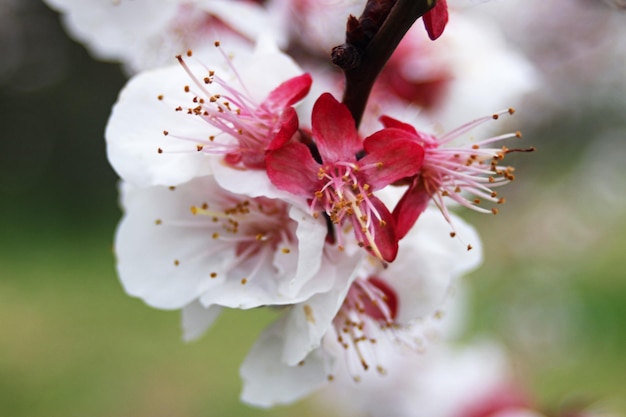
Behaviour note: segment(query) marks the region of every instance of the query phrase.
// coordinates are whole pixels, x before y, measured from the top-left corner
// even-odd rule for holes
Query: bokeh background
[[[259,311],[258,316],[228,311],[202,340],[187,344],[180,340],[179,313],[153,310],[124,293],[116,277],[111,246],[115,227],[121,213],[117,205],[116,176],[106,161],[103,132],[110,109],[126,79],[118,65],[95,62],[83,47],[66,37],[57,15],[37,0],[0,0],[0,416],[26,417],[43,416],[311,416],[319,414],[313,400],[265,411],[239,404],[238,366],[256,337],[273,318],[272,312]],[[565,404],[595,404],[618,415],[626,413],[626,139],[626,109],[622,91],[592,99],[580,93],[539,116],[530,109],[518,108],[517,120],[528,142],[539,149],[534,155],[511,155],[519,178],[507,189],[507,203],[497,217],[463,214],[474,223],[484,238],[486,257],[484,266],[467,278],[471,301],[467,339],[486,333],[508,346],[519,374],[544,406],[554,410]],[[602,72],[590,72],[587,78],[566,87],[597,91],[606,79]],[[615,65],[625,69],[625,55],[615,54]],[[625,38],[609,40],[616,48]]]

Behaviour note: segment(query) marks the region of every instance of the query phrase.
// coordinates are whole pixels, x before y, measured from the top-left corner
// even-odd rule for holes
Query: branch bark
[[[333,49],[333,62],[344,70],[346,82],[346,87],[342,101],[349,109],[355,121],[356,126],[359,126],[373,85],[380,72],[403,37],[415,21],[435,6],[436,0],[396,0],[391,7],[382,23],[376,32],[366,39],[356,43],[350,39],[350,33],[348,33],[346,43]],[[356,19],[351,15],[348,26],[355,24]],[[365,14],[371,2],[380,2],[380,0],[369,0],[364,13]],[[367,16],[363,17],[359,21],[369,20]]]

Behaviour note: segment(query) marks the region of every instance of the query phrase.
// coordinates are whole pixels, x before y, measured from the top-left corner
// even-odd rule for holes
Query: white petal
[[[457,238],[450,238],[450,227],[438,209],[428,208],[420,217],[414,227],[400,243],[400,248],[397,259],[380,275],[389,282],[399,297],[397,322],[403,323],[432,314],[443,304],[454,279],[478,266],[482,258],[482,249],[478,235],[472,227],[461,219],[455,216],[451,219],[457,231]],[[467,250],[467,243],[472,244],[472,250]]]
[[[140,186],[157,185],[176,185],[187,181],[194,177],[210,174],[210,168],[206,155],[196,150],[197,143],[175,138],[179,136],[204,140],[210,135],[215,133],[215,129],[197,117],[187,115],[185,111],[175,111],[176,106],[192,106],[190,94],[184,93],[184,87],[192,82],[180,66],[174,66],[146,72],[133,77],[121,92],[119,98],[112,111],[105,133],[109,161],[123,179]],[[164,136],[164,130],[171,134]],[[157,99],[163,94],[163,100]]]
[[[126,60],[134,53],[140,53],[146,38],[163,30],[176,14],[178,7],[178,1],[164,0],[157,3],[150,0],[123,0],[119,1],[107,0],[45,0],[50,6],[64,13],[63,19],[69,32],[78,40],[84,42],[91,51],[98,57],[105,59],[119,59]]]
[[[217,188],[209,177],[203,177],[172,190],[168,187],[128,188],[126,198],[127,211],[118,228],[115,241],[118,274],[125,289],[130,295],[141,298],[148,304],[157,308],[172,309],[181,308],[197,298],[209,288],[217,286],[225,279],[227,265],[235,255],[234,248],[221,251],[214,256],[206,256],[216,244],[205,224],[212,220],[206,216],[194,216],[189,209],[193,205],[202,204],[202,196],[210,193]],[[217,278],[209,277],[212,272],[217,272]]]
[[[183,340],[190,341],[197,339],[212,325],[221,312],[222,308],[217,306],[214,306],[207,308],[201,305],[198,301],[194,301],[183,308],[181,316],[181,321],[183,333]]]
[[[292,403],[324,385],[328,379],[324,368],[325,362],[319,350],[313,352],[303,361],[302,365],[289,366],[282,362],[280,356],[281,348],[284,342],[284,320],[279,320],[263,332],[248,354],[241,367],[240,374],[243,380],[243,390],[241,396],[242,401],[256,406],[269,407],[278,404]]]
[[[335,280],[332,289],[326,292],[317,294],[299,304],[293,306],[288,315],[285,330],[285,342],[282,353],[282,360],[289,365],[295,365],[312,351],[320,346],[323,337],[329,330],[335,317],[345,298],[351,283],[356,276],[362,260],[361,256],[338,256],[334,259],[326,259],[322,267],[322,272],[334,275]]]
[[[324,285],[331,285],[326,275],[312,280],[312,277],[318,275],[322,261],[323,250],[327,232],[327,227],[325,221],[321,218],[316,219],[309,214],[302,211],[295,207],[292,207],[289,214],[292,219],[298,223],[296,233],[298,244],[298,254],[297,258],[292,256],[290,259],[296,259],[297,263],[294,268],[287,268],[287,264],[280,267],[281,261],[287,257],[279,251],[277,252],[274,263],[280,270],[287,271],[296,271],[295,276],[289,281],[285,280],[284,285],[280,285],[280,292],[289,296],[294,296],[299,293],[301,297],[308,298],[311,294],[302,294],[300,290],[310,281],[317,283],[318,289],[314,292],[324,291],[329,288]]]
[[[278,31],[274,29],[275,26],[272,21],[273,16],[263,7],[253,2],[244,1],[222,0],[203,0],[198,6],[214,15],[227,24],[236,31],[251,40],[257,40],[263,33],[268,33],[282,45],[286,42]]]
[[[302,210],[307,211],[308,207],[305,200],[285,191],[278,189],[272,184],[265,170],[243,169],[236,169],[224,162],[222,157],[217,156],[209,158],[212,172],[220,186],[226,190],[251,197],[264,197],[283,200],[298,207]]]

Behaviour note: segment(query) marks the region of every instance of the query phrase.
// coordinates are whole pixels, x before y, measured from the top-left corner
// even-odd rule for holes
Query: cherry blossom
[[[333,380],[340,369],[345,369],[354,381],[358,381],[372,373],[382,378],[387,373],[385,349],[394,346],[410,355],[419,355],[436,334],[443,307],[451,292],[454,279],[479,265],[481,258],[480,242],[472,227],[457,219],[465,238],[473,242],[475,250],[468,252],[463,244],[447,235],[446,223],[434,209],[429,209],[402,243],[397,259],[386,268],[371,259],[364,261],[354,277],[345,278],[350,286],[336,285],[333,290],[315,295],[304,302],[293,306],[287,315],[275,323],[261,335],[244,362],[241,371],[244,382],[243,400],[258,405],[265,406],[293,401]],[[273,390],[275,386],[287,387],[281,390]]]
[[[161,66],[170,62],[172,57],[191,48],[198,53],[213,54],[211,46],[216,39],[228,44],[229,52],[250,51],[260,34],[269,32],[274,39],[279,40],[281,35],[273,29],[272,16],[262,7],[253,1],[243,0],[167,0],[156,2],[148,0],[45,0],[49,5],[62,13],[65,25],[72,36],[86,44],[90,51],[99,59],[121,61],[130,73]]]
[[[415,174],[419,169],[423,155],[422,147],[407,140],[401,129],[382,130],[361,141],[358,136],[352,117],[346,107],[335,100],[330,94],[326,93],[317,100],[312,113],[312,135],[320,157],[318,162],[305,144],[296,142],[289,143],[268,153],[267,160],[268,177],[276,187],[306,198],[310,202],[311,212],[315,215],[321,211],[327,216],[332,224],[341,229],[347,221],[352,225],[357,241],[378,258],[391,262],[397,254],[397,241],[394,221],[389,211],[373,192],[397,180]],[[366,155],[357,160],[357,154],[363,150]]]
[[[340,409],[343,415],[382,417],[463,417],[516,416],[539,417],[544,414],[533,410],[534,405],[520,383],[515,380],[512,363],[505,350],[494,341],[478,340],[462,345],[433,344],[422,355],[408,355],[386,345],[385,356],[389,362],[387,375],[381,378],[373,374],[354,385],[349,374],[338,375],[333,384],[321,392],[318,398],[321,409]]]
[[[514,109],[508,109],[489,116],[474,120],[440,137],[417,131],[413,126],[388,117],[383,116],[381,120],[385,126],[403,130],[411,135],[414,141],[424,147],[424,161],[419,174],[410,179],[409,188],[394,210],[393,214],[396,220],[398,234],[400,238],[407,233],[431,200],[437,205],[447,220],[452,223],[444,198],[446,197],[463,206],[478,212],[498,214],[498,209],[495,205],[502,204],[506,201],[494,189],[515,179],[514,168],[509,166],[504,167],[499,164],[509,152],[532,151],[532,148],[526,149],[493,148],[493,144],[510,138],[521,138],[521,132],[510,133],[497,136],[459,146],[454,146],[454,141],[474,127],[490,120],[498,119],[505,114],[514,114]],[[490,203],[495,207],[485,208],[480,205],[485,201]]]
[[[118,273],[125,290],[131,295],[142,299],[151,306],[166,309],[179,309],[197,300],[204,307],[216,305],[237,308],[249,308],[270,304],[288,304],[300,301],[318,292],[330,290],[335,281],[333,265],[322,262],[326,226],[324,222],[280,200],[234,194],[220,188],[212,176],[197,178],[175,187],[134,187],[126,184],[123,199],[125,214],[119,226],[115,241]]]
[[[106,131],[107,151],[110,162],[123,179],[138,185],[176,185],[212,172],[207,156],[218,155],[228,159],[229,163],[257,168],[262,166],[266,149],[274,141],[279,144],[289,139],[298,127],[298,120],[292,105],[306,95],[312,78],[303,73],[290,57],[280,52],[268,39],[262,39],[253,54],[235,58],[221,57],[221,67],[206,68],[200,56],[197,62],[186,62],[195,59],[191,52],[178,58],[180,65],[144,72],[132,78],[122,91],[109,120]]]

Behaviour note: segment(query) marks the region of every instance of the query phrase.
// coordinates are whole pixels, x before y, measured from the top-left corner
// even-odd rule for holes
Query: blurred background
[[[154,310],[125,294],[117,280],[111,248],[115,226],[121,214],[117,205],[116,176],[106,161],[103,133],[110,109],[126,79],[119,66],[94,61],[82,46],[67,38],[56,14],[36,0],[0,0],[0,416],[230,416],[313,416],[317,413],[312,401],[266,411],[240,405],[238,367],[255,338],[273,318],[272,312],[260,312],[251,323],[248,315],[228,311],[202,340],[187,345],[180,340],[179,313]],[[623,87],[615,93],[591,94],[607,84],[606,67],[592,69],[564,87],[571,94],[553,103],[550,112],[533,113],[533,99],[527,108],[519,108],[513,124],[538,151],[532,155],[512,155],[510,163],[517,167],[517,180],[507,188],[507,203],[496,217],[462,214],[476,225],[484,240],[486,257],[484,266],[467,278],[472,304],[467,338],[484,333],[495,337],[509,348],[517,369],[541,404],[552,410],[571,403],[598,404],[617,415],[626,413],[626,190],[626,125]],[[609,34],[609,67],[624,72],[625,55],[610,53],[612,47],[624,50],[624,38]]]

